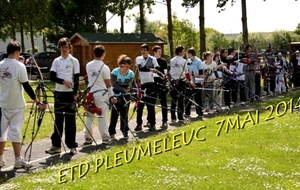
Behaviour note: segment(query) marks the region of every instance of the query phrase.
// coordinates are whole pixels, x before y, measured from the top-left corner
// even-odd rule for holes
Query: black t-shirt
[[[158,66],[159,67],[155,68],[163,74],[165,74],[164,71],[166,68],[167,70],[167,62],[164,58],[160,57],[162,58],[157,58]],[[163,82],[160,77],[155,77],[154,80],[155,78],[155,82],[163,83],[161,82]]]

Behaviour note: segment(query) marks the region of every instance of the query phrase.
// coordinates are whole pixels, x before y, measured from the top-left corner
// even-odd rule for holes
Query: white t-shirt
[[[149,55],[146,60],[143,56],[140,56],[136,57],[136,61],[135,59],[136,65],[137,67],[141,68],[145,67],[149,69],[158,67],[158,63],[156,58],[152,56]],[[139,71],[139,78],[141,82],[141,84],[149,83],[150,82],[154,82],[154,73],[150,71]]]
[[[283,65],[282,67],[280,62],[276,62],[275,65],[276,69],[276,73],[279,74],[284,74],[285,72],[284,66]]]
[[[74,80],[73,78],[74,74],[79,74],[79,62],[76,58],[69,54],[70,55],[66,58],[60,56],[55,59],[54,60],[51,67],[50,71],[52,71],[56,72],[58,78],[68,81],[71,81],[74,85]],[[55,87],[55,91],[65,92],[72,91],[73,91],[73,89],[67,87],[63,84],[56,83]]]
[[[110,68],[106,65],[105,65],[103,61],[99,60],[93,60],[86,64],[86,69],[88,77],[88,87],[92,86],[90,92],[94,92],[97,91],[94,95],[97,96],[103,96],[104,91],[102,91],[108,89],[107,88],[104,80],[107,79],[111,80],[111,75]],[[105,93],[104,96],[108,96],[108,93]],[[100,91],[97,90],[102,90]],[[100,74],[99,72],[100,70]],[[99,73],[99,77],[98,75]],[[95,81],[96,79],[96,83]]]
[[[172,78],[173,79],[178,80],[176,79],[181,79],[185,77],[186,72],[188,72],[188,69],[186,61],[182,56],[175,56],[175,57],[171,59],[170,64],[170,74]]]
[[[24,83],[28,81],[28,79],[25,65],[15,59],[13,59],[7,58],[0,62],[0,107],[7,108],[16,108],[25,107],[25,101],[23,93],[22,83]]]
[[[237,76],[237,80],[244,81],[245,80],[245,76],[243,72],[243,69],[244,65],[247,65],[241,62],[239,62],[235,64],[237,64],[236,71],[236,73],[235,73]]]
[[[208,81],[214,79],[216,79],[216,77],[214,73],[214,68],[218,65],[214,62],[210,63],[212,64],[207,64],[205,60],[203,63],[204,63],[203,66],[203,72],[206,76],[208,80]]]

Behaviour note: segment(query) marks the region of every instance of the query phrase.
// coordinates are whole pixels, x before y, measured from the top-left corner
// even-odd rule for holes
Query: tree
[[[15,0],[11,1],[0,1],[0,5],[2,9],[1,8],[0,15],[0,19],[1,23],[0,32],[1,38],[4,42],[7,38],[13,38],[11,39],[16,40],[16,36],[17,30],[20,26],[19,27],[20,20],[22,17],[18,14],[21,10],[22,5],[21,1],[18,1]],[[10,11],[13,10],[15,11]]]
[[[243,39],[243,43],[244,45],[248,45],[248,35],[247,18],[247,11],[246,0],[241,0],[242,10],[242,23],[243,33],[242,31]],[[221,8],[220,9],[219,13],[220,12],[225,10],[225,5],[229,2],[231,2],[231,5],[232,7],[237,0],[218,0],[217,7]],[[265,1],[267,0],[262,0]],[[294,0],[296,1],[298,0]]]
[[[55,43],[59,38],[64,36],[67,37],[71,37],[74,33],[79,32],[106,32],[106,11],[108,8],[108,0],[88,0],[90,1],[82,0],[50,0],[50,7],[51,21],[54,27],[48,34],[48,38],[50,42]]]
[[[144,20],[145,24],[145,33],[153,33],[163,38],[164,39],[168,38],[167,37],[166,27],[166,23],[162,23],[162,22],[158,20],[156,21],[150,21],[147,19]],[[138,34],[141,29],[140,28],[140,18],[139,14],[135,15],[134,16],[135,28],[133,32]],[[164,30],[164,34],[163,37],[160,33],[160,35],[157,34]]]
[[[249,44],[248,39],[248,34],[247,17],[247,11],[246,0],[241,0],[242,14],[242,26],[243,30],[242,31],[243,39],[243,43],[244,45],[248,45]],[[229,1],[231,2],[231,6],[235,5],[233,4],[238,0],[218,0],[217,7],[221,8],[220,9],[219,13],[225,10],[225,6]]]
[[[50,1],[48,0],[41,1],[39,0],[21,0],[22,4],[23,11],[27,13],[23,16],[23,20],[24,21],[20,22],[20,27],[23,26],[26,34],[30,37],[31,45],[31,49],[34,50],[35,48],[35,37],[39,35],[43,34],[43,30],[48,26],[49,26],[49,5]],[[44,51],[46,50],[44,46]],[[22,33],[21,31],[21,35],[22,37]],[[43,37],[45,37],[44,34]]]
[[[170,51],[169,53],[171,58],[172,57],[174,56],[174,50],[173,52],[174,47],[173,36],[173,27],[172,14],[171,1],[173,0],[166,0],[167,6],[168,28],[168,40]]]
[[[150,14],[152,11],[151,6],[155,4],[154,0],[138,0],[139,7],[139,11],[140,19],[139,18],[140,26],[140,33],[145,33],[145,3],[147,6],[147,8],[149,11]]]
[[[294,32],[295,34],[300,35],[300,24],[299,22]]]
[[[173,27],[174,25],[173,32],[173,40],[175,45],[182,45],[186,48],[194,47],[197,50],[199,50],[199,33],[191,21],[186,19],[182,20],[179,20],[176,15],[173,15]],[[175,50],[170,50],[173,51]]]
[[[179,20],[177,16],[173,14],[173,41],[176,46],[178,45],[182,45],[187,48],[194,47],[196,50],[199,49],[199,33],[196,29],[192,22],[188,20]],[[168,24],[167,23],[163,23],[159,20],[150,22],[149,20],[145,19],[145,32],[148,33],[153,33],[163,39],[167,39]],[[135,28],[134,32],[136,32],[140,30],[139,25],[139,20],[140,18],[137,14],[134,18],[135,24]],[[167,49],[163,52],[170,55],[170,51],[174,51],[174,49]]]
[[[129,10],[138,5],[136,1],[128,0],[113,0],[109,2],[108,10],[114,15],[116,15],[120,16],[121,25],[120,29],[120,33],[124,33],[124,23],[125,13],[128,8]]]
[[[207,38],[206,36],[207,42],[207,50],[213,51],[215,47],[224,48],[228,48],[229,46],[229,42],[223,33],[221,33],[211,28],[205,28],[206,32]]]
[[[202,55],[202,53],[206,51],[206,42],[205,25],[205,21],[204,4],[204,0],[183,0],[182,6],[189,8],[193,8],[194,7],[199,3],[199,26],[200,34],[199,32],[200,42],[200,55]]]
[[[273,48],[279,51],[289,51],[289,49],[288,47],[290,42],[295,41],[300,41],[300,36],[293,32],[283,30],[280,30],[272,32],[272,44]]]

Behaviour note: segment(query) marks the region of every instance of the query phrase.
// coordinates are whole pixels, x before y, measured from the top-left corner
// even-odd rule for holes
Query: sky
[[[251,32],[271,32],[277,30],[287,30],[291,31],[295,30],[300,20],[299,12],[300,10],[300,1],[290,0],[266,0],[265,2],[262,0],[247,0],[247,9],[248,31]],[[226,34],[242,32],[241,13],[241,1],[239,0],[232,6],[230,4],[226,5],[226,10],[218,13],[219,8],[216,8],[217,0],[205,0],[205,28],[212,28],[218,31]],[[197,29],[199,28],[199,5],[187,11],[187,9],[181,6],[182,0],[172,0],[172,12],[177,14],[179,19],[189,19],[194,24]],[[151,21],[160,20],[167,23],[167,8],[165,4],[157,3],[153,8],[153,14],[146,13],[147,19]],[[109,30],[118,29],[120,28],[120,18],[117,16],[113,16],[107,26]],[[125,22],[125,32],[128,33],[133,32],[135,25],[133,19]],[[133,14],[137,14],[139,11],[138,7],[126,12],[127,15]],[[112,15],[108,13],[106,18],[110,18]],[[161,2],[163,0],[156,0]]]

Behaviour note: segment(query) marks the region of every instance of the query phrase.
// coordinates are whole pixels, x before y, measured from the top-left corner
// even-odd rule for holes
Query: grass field
[[[152,136],[137,143],[133,142],[123,146],[115,146],[108,150],[92,154],[64,165],[57,165],[39,173],[24,176],[10,181],[2,186],[6,189],[116,189],[240,189],[300,189],[300,146],[299,142],[300,130],[299,100],[300,92],[296,92],[276,99],[258,104],[250,111],[240,111],[209,119],[205,121],[197,121],[171,131]],[[82,177],[80,178],[79,164],[82,166],[81,171]]]

